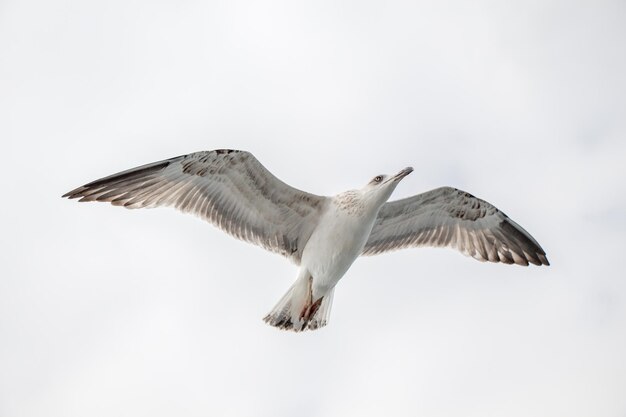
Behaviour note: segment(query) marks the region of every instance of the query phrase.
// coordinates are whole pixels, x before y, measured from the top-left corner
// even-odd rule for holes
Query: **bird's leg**
[[[307,322],[310,316],[309,312],[312,304],[312,280],[313,280],[312,276],[309,276],[308,281],[306,300],[304,304],[303,308],[300,314],[300,319],[303,319],[305,323]]]
[[[313,278],[309,277],[306,300],[304,307],[300,314],[300,319],[302,319],[305,326],[309,321],[315,314],[318,310],[321,304],[323,297],[321,297],[314,302],[313,299],[312,282]]]
[[[323,299],[323,297],[321,297],[314,302],[313,302],[309,309],[309,318],[313,317],[316,313],[320,307]]]

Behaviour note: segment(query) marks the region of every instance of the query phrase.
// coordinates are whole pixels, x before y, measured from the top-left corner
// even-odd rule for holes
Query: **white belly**
[[[322,218],[318,227],[311,236],[303,252],[301,267],[307,269],[313,278],[313,290],[314,296],[323,295],[337,283],[361,253],[372,229],[376,214],[371,212],[367,215],[355,216],[333,206]]]

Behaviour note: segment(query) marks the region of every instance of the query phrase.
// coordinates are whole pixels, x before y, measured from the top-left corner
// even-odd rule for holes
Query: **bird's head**
[[[363,187],[362,191],[365,197],[376,199],[380,205],[387,201],[398,184],[401,180],[413,171],[413,167],[408,167],[393,175],[378,175],[371,179],[371,181]]]

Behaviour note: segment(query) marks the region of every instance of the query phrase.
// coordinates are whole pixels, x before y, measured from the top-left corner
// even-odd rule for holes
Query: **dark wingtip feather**
[[[529,262],[532,263],[534,263],[532,259],[530,259],[522,257],[523,258],[516,259],[516,264],[522,266],[529,266]]]
[[[550,265],[545,255],[545,252],[534,238],[520,226],[508,217],[500,223],[500,227],[509,238],[518,246],[521,251],[518,255],[521,256],[534,265],[540,266],[543,265]]]
[[[512,256],[509,252],[501,252],[500,254],[499,252],[500,258],[500,262],[507,264],[514,264],[514,260]]]
[[[112,184],[132,180],[165,169],[175,158],[170,159],[134,168],[111,175],[91,182],[65,193],[61,198],[75,199],[80,198],[79,202],[94,201],[93,199],[88,199],[88,192]]]
[[[86,187],[82,186],[67,192],[60,197],[63,198],[74,199],[79,197],[81,192],[85,190],[85,188]]]
[[[84,186],[82,186],[68,192],[62,196],[62,198],[75,199],[80,199],[79,201],[81,202],[86,199],[89,194],[90,189]],[[86,200],[89,201],[93,201],[91,200]]]

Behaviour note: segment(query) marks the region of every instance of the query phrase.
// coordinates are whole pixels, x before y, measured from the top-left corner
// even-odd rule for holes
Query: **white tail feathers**
[[[299,278],[290,288],[268,315],[264,316],[264,321],[270,325],[285,330],[291,330],[297,332],[307,330],[315,330],[326,325],[329,319],[333,296],[334,288],[331,289],[323,296],[313,300],[311,283],[313,279],[309,276]]]

